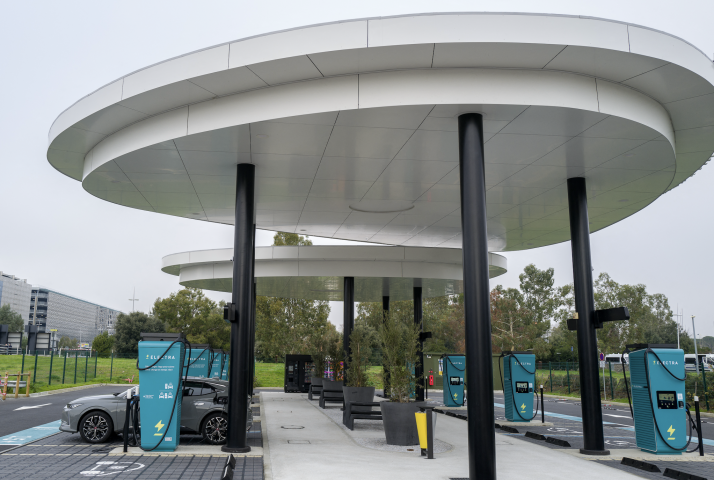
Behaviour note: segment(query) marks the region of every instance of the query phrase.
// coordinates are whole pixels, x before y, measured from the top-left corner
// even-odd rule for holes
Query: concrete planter
[[[415,414],[419,409],[420,404],[414,403],[404,403],[382,402],[380,405],[381,408],[387,444],[392,445],[408,446],[415,445],[419,443]]]
[[[369,403],[374,402],[375,387],[347,387],[343,386],[342,388],[344,397],[345,405],[348,403]],[[372,410],[372,407],[353,407],[351,412],[356,413],[368,412]]]
[[[343,381],[334,381],[327,379],[322,379],[322,385],[324,390],[331,391],[339,391],[342,389],[343,385]]]

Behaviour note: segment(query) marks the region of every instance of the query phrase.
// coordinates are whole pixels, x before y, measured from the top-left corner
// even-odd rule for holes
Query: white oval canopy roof
[[[412,300],[414,286],[421,286],[423,297],[428,298],[461,293],[463,284],[462,253],[460,249],[406,247],[353,246],[282,246],[278,247],[256,247],[255,274],[257,295],[275,297],[338,301],[343,301],[343,280],[345,276],[355,277],[355,302],[381,301],[383,296],[389,296],[391,300]],[[233,249],[216,249],[173,254],[162,258],[162,271],[179,277],[179,283],[184,286],[227,292],[231,292],[233,271]],[[491,279],[507,272],[507,259],[501,255],[490,253],[489,258],[489,274]]]
[[[490,250],[522,250],[569,240],[566,179],[577,175],[587,178],[591,231],[596,231],[633,214],[688,178],[708,160],[714,150],[714,68],[710,59],[685,41],[644,27],[593,18],[539,15],[458,13],[365,19],[313,26],[252,37],[181,56],[130,74],[83,98],[60,115],[49,132],[48,161],[60,171],[80,181],[88,192],[105,200],[130,207],[213,222],[233,224],[236,163],[256,164],[257,228],[388,244],[461,247],[457,132],[457,115],[476,111],[484,114],[486,173]]]

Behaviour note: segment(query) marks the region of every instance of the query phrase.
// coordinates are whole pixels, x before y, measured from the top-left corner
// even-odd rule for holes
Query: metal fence
[[[536,382],[544,387],[544,390],[553,393],[566,393],[571,394],[580,392],[580,383],[579,366],[577,362],[538,362],[538,370],[536,374]],[[626,398],[630,380],[629,366],[616,363],[607,362],[605,368],[600,368],[599,373],[600,394],[607,400]],[[708,411],[710,407],[710,402],[714,401],[714,373],[698,373],[692,372],[686,374],[685,389],[687,400],[692,402],[695,395],[699,396],[701,403]],[[623,373],[624,369],[628,379],[626,384]]]
[[[51,385],[74,384],[104,382],[109,383],[129,383],[138,382],[138,371],[136,367],[137,354],[133,353],[128,354],[114,353],[100,357],[96,351],[65,351],[60,354],[40,352],[28,352],[21,355],[11,355],[0,357],[0,373],[8,372],[9,374],[32,372],[32,385]]]

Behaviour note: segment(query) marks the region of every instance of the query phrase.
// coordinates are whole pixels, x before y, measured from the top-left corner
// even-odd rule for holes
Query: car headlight
[[[84,404],[74,403],[76,404],[69,403],[71,404],[67,404],[65,408],[69,409],[73,409],[78,407]]]

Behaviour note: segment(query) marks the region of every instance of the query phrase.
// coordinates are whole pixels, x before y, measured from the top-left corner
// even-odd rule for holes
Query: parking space
[[[51,474],[53,480],[75,480],[83,478],[110,476],[120,479],[221,479],[227,455],[199,455],[171,456],[154,453],[143,455],[110,455],[112,450],[123,445],[123,438],[117,434],[108,442],[94,445],[85,443],[79,435],[62,432],[54,433],[49,432],[49,436],[37,437],[22,445],[6,445],[4,450],[0,445],[0,467],[4,477],[15,480],[44,478]],[[263,456],[237,457],[233,479],[263,480]],[[257,421],[248,433],[248,445],[252,447],[263,447],[261,422]],[[208,445],[200,435],[181,435],[180,444],[184,446]],[[260,406],[258,397],[254,397],[253,413],[259,413]]]

